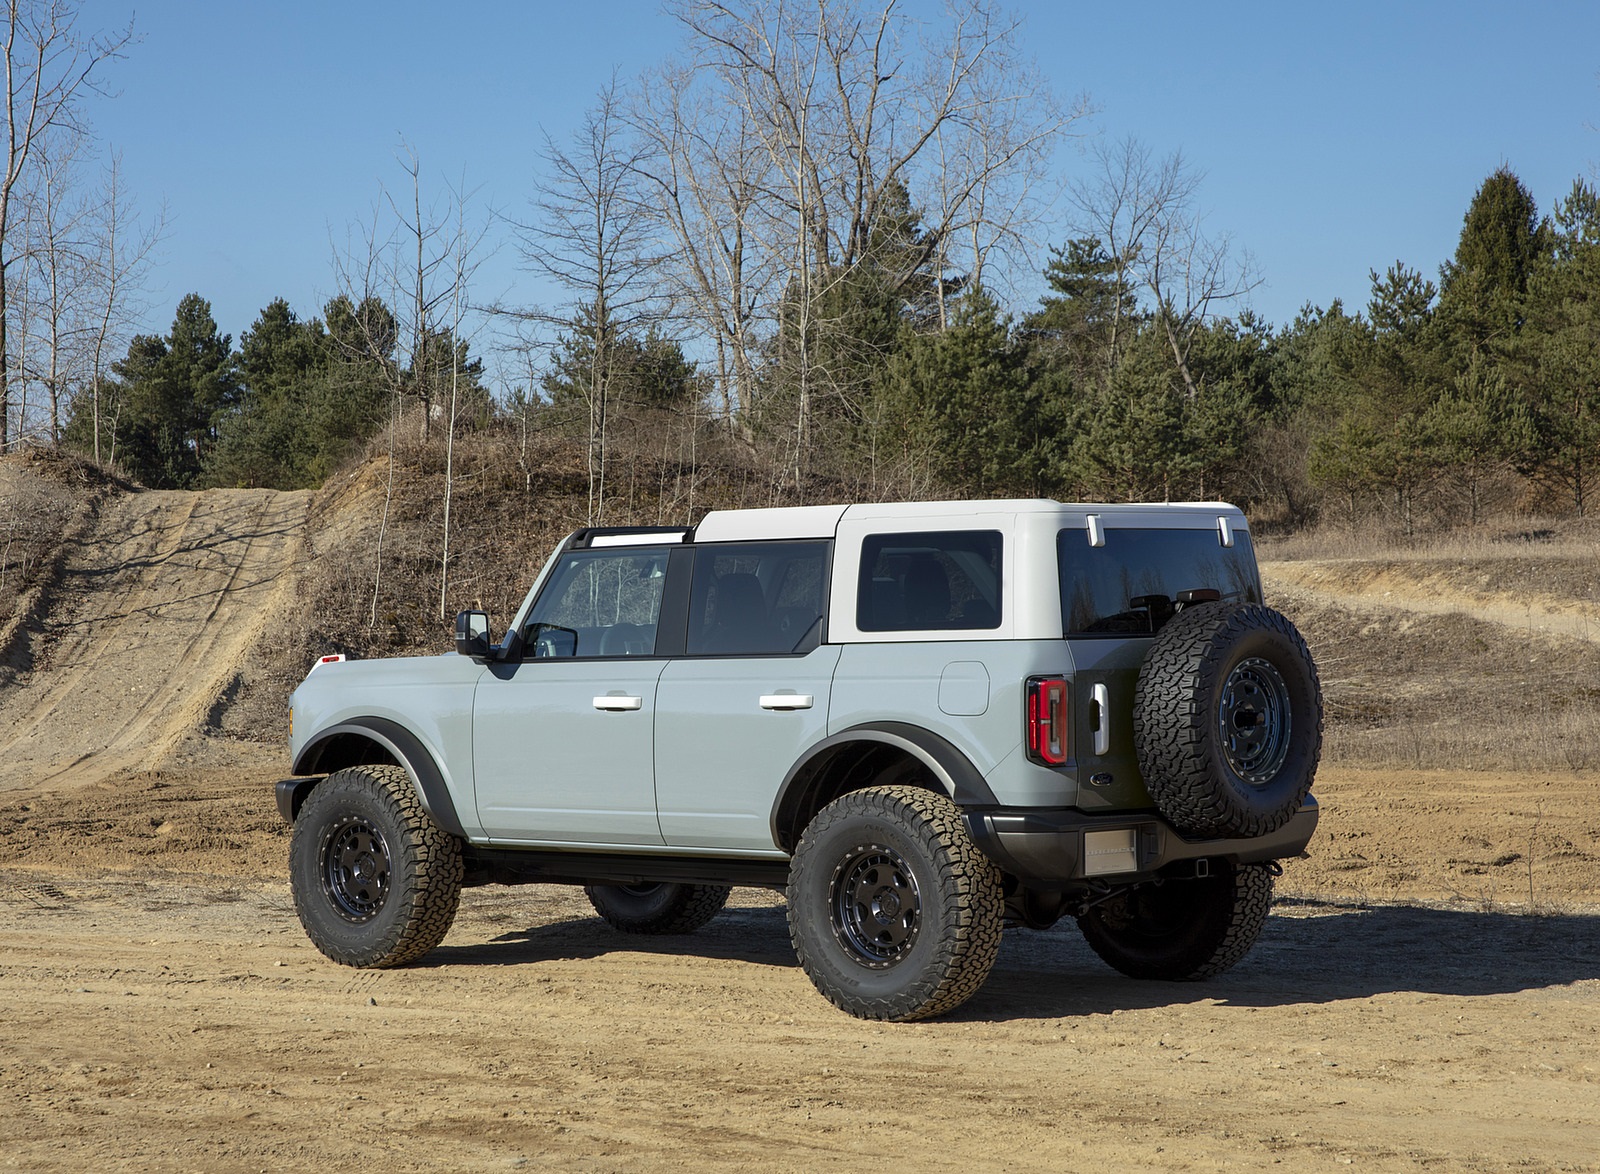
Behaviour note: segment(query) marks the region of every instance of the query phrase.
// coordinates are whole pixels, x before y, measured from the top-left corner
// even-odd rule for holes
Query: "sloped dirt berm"
[[[89,784],[132,770],[155,769],[214,750],[197,739],[238,690],[245,660],[271,633],[292,590],[296,563],[304,547],[310,493],[261,490],[156,492],[119,494],[93,504],[92,523],[67,536],[64,557],[16,683],[0,691],[0,794],[16,789]]]

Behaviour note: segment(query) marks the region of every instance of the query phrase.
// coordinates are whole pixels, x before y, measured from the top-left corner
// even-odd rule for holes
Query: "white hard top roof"
[[[876,503],[725,510],[709,512],[694,530],[694,541],[702,543],[833,537],[844,517],[861,521],[908,521],[936,517],[943,520],[964,513],[1062,514],[1081,517],[1092,512],[1111,520],[1150,524],[1154,519],[1180,513],[1214,517],[1223,513],[1244,520],[1239,508],[1223,502],[1147,503],[1063,503],[1045,499],[982,500]]]

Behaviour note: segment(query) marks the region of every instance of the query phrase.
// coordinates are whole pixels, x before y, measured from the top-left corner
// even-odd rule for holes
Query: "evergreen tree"
[[[119,419],[115,458],[137,480],[156,488],[187,488],[196,484],[215,449],[220,429],[239,403],[240,389],[230,337],[218,334],[208,301],[191,293],[180,300],[169,336],[135,336],[124,358],[112,366],[120,381],[110,392],[106,408]],[[90,423],[74,421],[69,427],[69,441],[92,440]]]
[[[939,477],[959,492],[971,495],[1035,495],[1049,491],[1057,481],[1065,430],[1057,402],[1027,374],[1024,351],[1009,338],[1009,326],[993,299],[976,288],[955,301],[949,327],[941,333],[919,335],[907,330],[901,346],[888,361],[879,392],[888,408],[889,434],[899,436],[907,454],[937,454]]]
[[[214,457],[208,463],[205,480],[212,485],[300,487],[316,483],[309,468],[322,438],[314,412],[331,357],[331,346],[320,321],[300,322],[283,298],[271,302],[241,339],[239,355],[240,394],[238,408],[226,419]]]
[[[667,338],[654,325],[641,335],[611,335],[608,359],[607,394],[613,406],[624,410],[640,407],[686,411],[699,397],[701,385],[695,364],[685,357],[678,342]],[[559,337],[551,366],[540,383],[548,401],[557,407],[587,410],[589,378],[595,358],[594,336],[590,331],[580,330]]]
[[[1043,272],[1051,291],[1040,299],[1040,309],[1025,318],[1022,331],[1051,365],[1064,364],[1077,387],[1101,386],[1115,368],[1119,329],[1127,338],[1136,322],[1133,295],[1119,277],[1119,269],[1096,238],[1080,238],[1069,241],[1064,249],[1051,247],[1051,259]]]
[[[1468,208],[1454,258],[1441,266],[1440,311],[1449,320],[1452,343],[1466,354],[1482,353],[1492,345],[1504,345],[1521,325],[1524,311],[1523,304],[1531,275],[1551,247],[1551,228],[1540,222],[1535,199],[1514,173],[1502,165],[1483,182]]]
[[[1558,489],[1578,515],[1586,515],[1595,501],[1600,460],[1600,199],[1592,186],[1580,181],[1555,209],[1551,255],[1531,278],[1528,302],[1529,326],[1514,352],[1515,370],[1527,388],[1536,439],[1523,467],[1540,482]]]

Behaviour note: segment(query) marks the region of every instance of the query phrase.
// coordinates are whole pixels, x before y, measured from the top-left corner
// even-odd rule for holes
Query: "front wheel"
[[[337,771],[311,791],[295,822],[289,850],[291,886],[296,910],[311,942],[330,959],[346,965],[370,968],[397,967],[420,958],[444,940],[457,910],[463,874],[460,840],[441,829],[424,809],[404,769],[391,765],[368,765]]]
[[[1003,896],[1000,872],[972,843],[954,803],[944,796],[913,786],[883,786],[846,794],[826,807],[809,823],[794,853],[787,894],[791,939],[802,967],[822,994],[841,1009],[860,1018],[905,1021],[927,1018],[953,1010],[981,988],[997,956],[1002,930]]]
[[[623,932],[642,934],[685,934],[700,929],[717,915],[725,905],[731,890],[725,886],[664,882],[638,885],[587,885],[585,891],[595,911],[613,927]]]
[[[1077,922],[1089,945],[1109,965],[1131,978],[1175,981],[1210,978],[1232,967],[1250,950],[1265,925],[1271,902],[1274,875],[1266,865],[1236,865],[1220,860],[1209,876],[1183,879],[1171,878],[1130,888],[1098,904],[1079,917]]]

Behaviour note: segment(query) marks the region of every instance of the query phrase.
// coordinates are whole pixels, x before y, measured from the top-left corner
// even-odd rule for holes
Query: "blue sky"
[[[1199,193],[1209,226],[1250,251],[1265,282],[1251,300],[1266,320],[1284,325],[1303,303],[1366,305],[1369,270],[1400,260],[1432,277],[1453,249],[1471,193],[1496,166],[1510,165],[1545,210],[1600,160],[1600,2],[1452,3],[1173,3],[1102,3],[1022,3],[1028,47],[1064,97],[1086,91],[1100,112],[1079,130],[1116,139],[1133,134],[1159,155],[1179,148],[1206,177]],[[132,13],[139,41],[106,75],[115,97],[95,102],[90,113],[102,143],[121,152],[128,188],[145,212],[166,205],[168,231],[149,284],[148,330],[165,333],[178,298],[193,290],[211,300],[220,328],[238,338],[274,296],[309,318],[335,290],[331,251],[370,210],[382,184],[403,185],[397,154],[404,139],[436,179],[466,180],[480,205],[525,214],[544,132],[563,142],[614,69],[624,81],[677,47],[678,28],[653,2],[424,4],[409,0],[278,0],[270,5],[167,0]],[[519,303],[550,301],[505,248],[478,270],[474,298]],[[106,29],[127,22],[128,4],[88,0],[82,23]],[[1088,165],[1070,146],[1058,158],[1066,178]],[[1011,308],[1026,311],[1039,289],[1023,285]]]

